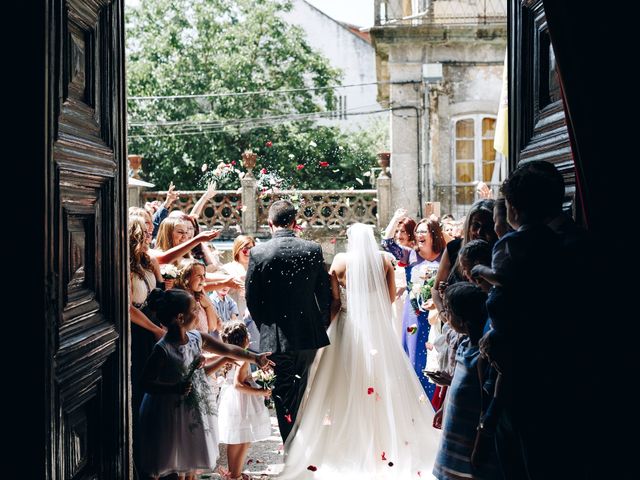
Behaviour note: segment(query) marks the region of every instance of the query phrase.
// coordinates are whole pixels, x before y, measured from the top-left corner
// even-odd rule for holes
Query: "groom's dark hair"
[[[297,211],[294,205],[289,200],[279,200],[274,202],[269,209],[268,218],[271,223],[276,227],[288,227],[296,217]]]

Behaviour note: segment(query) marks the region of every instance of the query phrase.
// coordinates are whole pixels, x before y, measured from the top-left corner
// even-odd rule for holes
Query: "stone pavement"
[[[283,469],[283,449],[282,440],[278,428],[275,410],[270,409],[270,413],[272,430],[272,436],[266,440],[252,444],[248,452],[244,473],[251,475],[257,480],[275,479],[277,474]],[[206,480],[219,480],[221,477],[216,473],[211,475],[201,475],[199,479]],[[226,455],[222,454],[220,463],[225,466],[227,465]],[[224,453],[227,447],[222,444],[221,449]]]

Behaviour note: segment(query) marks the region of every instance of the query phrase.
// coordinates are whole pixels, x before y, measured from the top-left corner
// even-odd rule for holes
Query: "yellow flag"
[[[503,69],[503,81],[496,124],[496,133],[494,139],[494,149],[506,158],[508,157],[508,51],[506,52]]]

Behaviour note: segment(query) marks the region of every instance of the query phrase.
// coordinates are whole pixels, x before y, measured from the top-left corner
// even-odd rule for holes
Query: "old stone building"
[[[499,104],[507,37],[506,0],[475,1],[421,0],[375,0],[375,25],[370,31],[375,46],[379,101],[390,106],[392,197],[392,208],[405,207],[414,215],[422,215],[425,201],[441,202],[441,213],[452,213],[457,217],[463,215],[475,199],[475,187],[479,180],[495,186],[505,177],[506,160],[492,148]]]
[[[342,72],[341,87],[335,89],[337,101],[335,112],[331,118],[323,118],[318,121],[319,124],[336,126],[344,130],[354,130],[368,127],[371,123],[386,116],[377,100],[375,60],[376,56],[369,33],[360,30],[360,27],[335,20],[305,0],[292,0],[292,10],[282,15],[288,22],[304,30],[307,41],[311,47],[323,54],[334,68],[338,68]]]

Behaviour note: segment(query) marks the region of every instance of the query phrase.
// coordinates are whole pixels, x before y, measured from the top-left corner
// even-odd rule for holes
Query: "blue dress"
[[[417,315],[408,294],[403,309],[402,328],[402,345],[427,396],[431,402],[437,385],[429,381],[422,371],[426,367],[427,354],[426,343],[429,335],[430,327],[428,320],[428,312],[419,311]],[[415,250],[400,246],[392,239],[383,239],[382,247],[393,255],[400,262],[406,264],[405,270],[408,287],[411,282],[413,268],[424,267],[438,269],[441,257],[441,253],[434,261],[429,261],[421,257]],[[417,328],[416,333],[411,333],[411,328],[414,324]]]
[[[480,387],[477,366],[479,355],[479,349],[477,345],[471,345],[469,339],[465,338],[459,346],[456,355],[456,366],[451,385],[445,399],[442,435],[433,471],[433,475],[440,480],[457,480],[463,478],[483,480],[498,480],[502,477],[497,467],[497,457],[494,449],[489,449],[485,461],[476,468],[472,468],[470,458],[472,452],[481,410]]]

